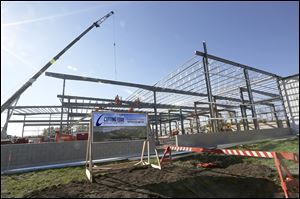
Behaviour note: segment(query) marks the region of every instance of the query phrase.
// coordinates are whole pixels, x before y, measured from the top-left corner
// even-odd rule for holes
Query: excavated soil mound
[[[161,170],[151,168],[127,169],[120,171],[103,175],[97,175],[95,178],[95,183],[91,184],[87,181],[79,182],[72,182],[65,185],[55,186],[30,193],[25,197],[42,198],[94,198],[98,197],[103,198],[112,197],[110,198],[123,197],[129,198],[144,197],[150,198],[165,197],[170,197],[179,198],[183,197],[202,198],[206,197],[239,198],[249,198],[253,197],[257,198],[266,197],[283,197],[281,188],[275,185],[274,180],[277,173],[268,167],[260,165],[254,165],[243,163],[239,163],[225,168],[203,169],[196,169],[184,168],[173,165],[167,165]]]

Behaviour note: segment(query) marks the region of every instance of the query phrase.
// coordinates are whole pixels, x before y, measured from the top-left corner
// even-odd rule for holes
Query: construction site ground
[[[102,173],[97,174],[95,178],[95,183],[91,184],[86,180],[85,175],[84,167],[79,167],[56,169],[4,176],[1,176],[1,197],[10,197],[59,198],[64,197],[73,198],[118,197],[173,197],[178,198],[185,197],[200,198],[207,197],[241,198],[256,197],[254,198],[267,197],[280,198],[284,197],[283,193],[273,159],[260,159],[256,158],[218,155],[198,154],[174,160],[172,164],[165,165],[162,170],[144,167],[129,168],[119,171]],[[299,153],[299,138],[291,140],[282,140],[272,141],[244,146],[239,146],[234,148],[239,148],[255,150],[280,151],[287,151]],[[287,166],[299,180],[299,169],[298,165],[288,161]],[[204,162],[213,162],[218,164],[218,168],[198,168],[196,165]],[[133,161],[121,164],[134,165]],[[111,166],[120,163],[114,163],[106,166]],[[156,162],[153,158],[152,163]]]

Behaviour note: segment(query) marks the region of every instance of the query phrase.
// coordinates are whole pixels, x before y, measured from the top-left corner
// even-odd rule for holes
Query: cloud
[[[66,67],[70,70],[77,71],[78,69],[77,68],[70,65],[69,65]]]
[[[103,5],[98,5],[96,6],[95,6],[79,10],[77,10],[65,13],[57,14],[49,16],[39,17],[40,18],[35,18],[24,20],[13,22],[1,24],[1,26],[10,26],[26,24],[31,23],[42,21],[49,20],[62,17],[73,15],[89,11],[96,9],[102,6]]]

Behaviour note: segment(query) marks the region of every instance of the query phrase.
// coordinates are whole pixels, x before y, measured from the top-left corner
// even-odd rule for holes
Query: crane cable
[[[116,56],[116,38],[115,34],[116,30],[115,25],[115,14],[113,17],[113,27],[114,25],[113,30],[113,34],[114,44],[113,42],[114,50],[114,62],[115,72],[114,70],[115,74],[115,80],[117,80],[117,71]]]

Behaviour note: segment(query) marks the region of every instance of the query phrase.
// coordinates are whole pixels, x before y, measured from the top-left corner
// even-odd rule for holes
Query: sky
[[[299,73],[299,2],[183,2],[79,2],[29,2],[1,2],[1,105],[40,69],[71,41],[93,23],[111,11],[116,13],[109,18],[98,28],[94,28],[69,50],[46,71],[137,83],[153,85],[181,64],[193,56],[196,50],[203,51],[202,42],[206,41],[208,53],[274,73],[281,76],[286,76]],[[62,93],[62,80],[49,77],[42,74],[34,84],[25,91],[19,100],[18,105],[59,105],[60,102],[56,96]],[[116,86],[82,82],[67,81],[65,94],[72,95],[105,98],[114,98],[117,94],[124,99],[133,92],[134,88]],[[1,113],[1,128],[4,124],[6,115]],[[116,45],[116,54],[114,54],[114,41]],[[8,126],[12,129],[17,127]]]

